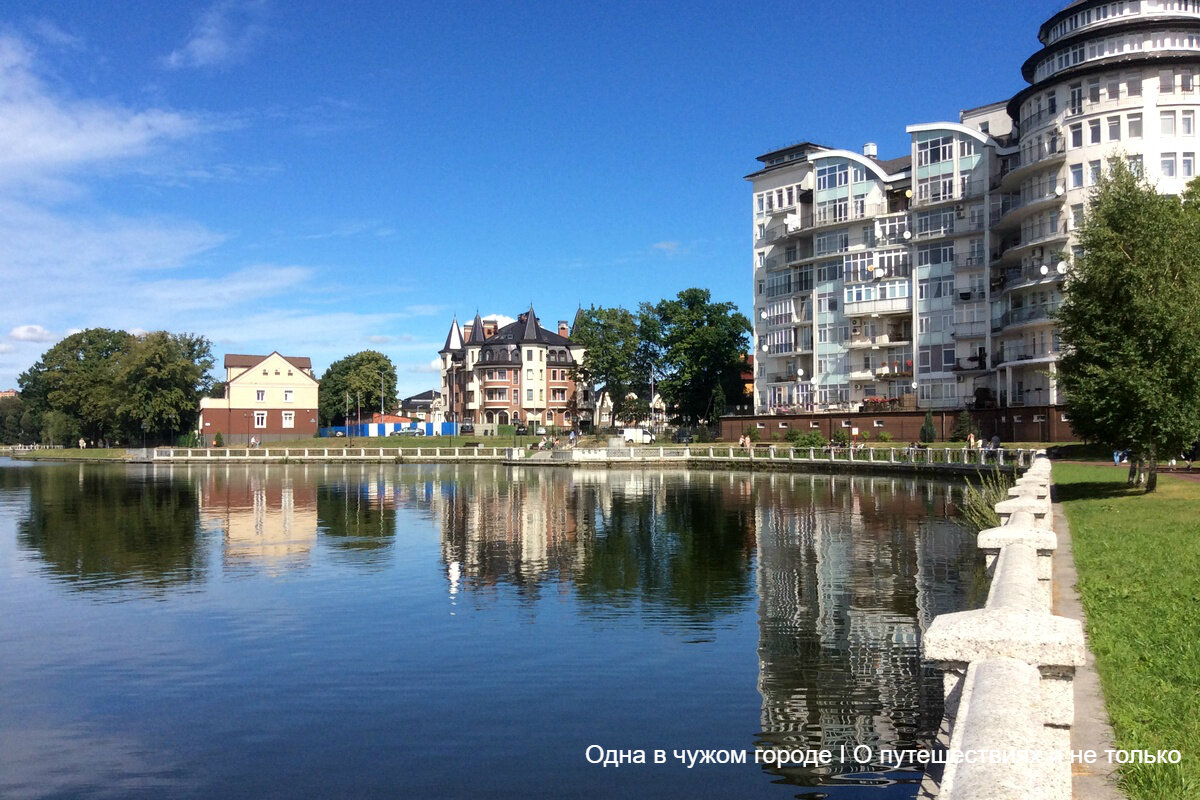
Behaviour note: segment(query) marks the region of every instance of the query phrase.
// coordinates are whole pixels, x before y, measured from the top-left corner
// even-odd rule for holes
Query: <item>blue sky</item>
[[[227,351],[311,355],[318,375],[335,359],[370,347],[396,362],[402,396],[437,386],[434,361],[453,315],[515,315],[533,303],[544,325],[571,318],[579,304],[635,306],[699,285],[748,311],[751,301],[749,174],[762,152],[802,139],[853,149],[875,140],[884,159],[907,153],[906,124],[956,118],[959,109],[1006,98],[1022,86],[1018,66],[1036,47],[1036,27],[1063,3],[1026,0],[1003,5],[953,2],[795,3],[791,4],[294,2],[263,0],[190,3],[35,1],[6,4],[0,14],[0,389],[16,385],[16,376],[65,333],[92,326],[197,332],[212,339],[218,363]]]

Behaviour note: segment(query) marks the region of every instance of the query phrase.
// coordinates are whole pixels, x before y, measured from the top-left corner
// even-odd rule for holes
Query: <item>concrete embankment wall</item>
[[[1081,622],[1051,614],[1051,560],[1057,547],[1050,495],[1050,461],[1040,454],[1009,493],[1010,498],[995,505],[1002,525],[979,532],[977,545],[984,553],[992,581],[985,608],[937,616],[923,638],[924,658],[943,670],[946,714],[941,730],[949,736],[946,763],[940,782],[927,780],[923,795],[944,800],[998,800],[1005,798],[1071,799],[1070,733],[1074,718],[1073,683],[1075,669],[1084,665],[1085,645]]]

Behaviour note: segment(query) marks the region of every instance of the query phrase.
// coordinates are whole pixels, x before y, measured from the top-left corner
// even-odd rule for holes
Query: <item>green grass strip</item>
[[[1127,467],[1056,463],[1053,472],[1058,498],[1063,504],[1070,525],[1081,594],[1089,635],[1119,749],[1181,750],[1181,764],[1127,764],[1121,768],[1121,785],[1132,800],[1176,800],[1200,797],[1200,483],[1161,474],[1157,492],[1148,495],[1126,486]]]

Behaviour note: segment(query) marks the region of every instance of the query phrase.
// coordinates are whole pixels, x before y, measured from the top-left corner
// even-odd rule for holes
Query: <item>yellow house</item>
[[[226,442],[249,443],[252,438],[259,442],[314,436],[317,432],[318,382],[312,374],[311,361],[308,357],[286,357],[274,352],[267,356],[231,354],[225,356],[226,382],[224,398],[202,398],[198,431],[203,443],[211,445],[218,431]]]

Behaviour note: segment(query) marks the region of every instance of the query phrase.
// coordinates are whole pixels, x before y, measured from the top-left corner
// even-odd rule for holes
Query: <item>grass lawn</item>
[[[88,448],[84,449],[72,448],[65,448],[61,449],[52,449],[23,451],[16,454],[20,459],[57,461],[62,460],[72,460],[76,461],[92,459],[109,460],[124,460],[127,456],[127,451],[123,448]]]
[[[1121,784],[1132,800],[1176,800],[1200,797],[1200,518],[1200,482],[1160,474],[1157,491],[1149,495],[1125,487],[1126,468],[1058,463],[1053,470],[1057,493],[1069,520],[1091,647],[1094,653],[1119,749],[1181,750],[1181,764],[1123,765]]]

